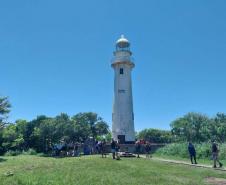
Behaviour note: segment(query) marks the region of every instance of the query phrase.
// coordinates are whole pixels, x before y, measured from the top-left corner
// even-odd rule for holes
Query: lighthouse
[[[132,53],[130,50],[130,42],[122,35],[116,42],[114,54],[111,65],[114,70],[114,97],[113,101],[112,124],[112,134],[114,140],[119,140],[120,143],[130,144],[135,142],[134,118],[133,108],[132,81],[131,72],[135,65],[132,58]]]

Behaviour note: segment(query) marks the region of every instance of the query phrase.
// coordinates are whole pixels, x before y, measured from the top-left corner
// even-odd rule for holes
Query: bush
[[[196,154],[197,158],[200,159],[211,158],[212,153],[211,150],[211,144],[209,143],[203,143],[199,144],[195,144]]]
[[[23,152],[22,154],[27,155],[37,155],[37,152],[33,149],[32,148],[28,149],[28,150]]]
[[[178,156],[183,158],[187,158],[188,156],[187,148],[187,144],[185,143],[171,143],[173,144],[169,144],[161,148],[157,149],[157,151],[155,153],[159,155],[174,156]]]
[[[27,149],[29,150],[25,151],[22,152],[18,150],[10,150],[8,151],[3,155],[8,156],[16,156],[21,154],[26,155],[37,155],[37,152],[33,149]]]
[[[162,155],[168,156],[172,156],[184,158],[188,158],[189,157],[188,148],[187,150],[188,144],[186,143],[172,143],[174,144],[169,144],[161,148],[157,149],[156,154],[161,156]],[[211,157],[211,144],[209,143],[201,143],[199,144],[194,144],[196,151],[196,157],[199,159],[210,159]],[[219,145],[220,151],[220,156],[219,154],[220,159],[226,159],[226,143]]]
[[[37,156],[42,157],[50,157],[51,155],[43,153],[37,153]]]
[[[220,159],[226,159],[226,143],[225,143],[221,145],[220,148],[220,157],[219,155]]]
[[[21,151],[15,150],[16,151],[10,150],[8,151],[3,155],[8,156],[16,156],[21,154]]]

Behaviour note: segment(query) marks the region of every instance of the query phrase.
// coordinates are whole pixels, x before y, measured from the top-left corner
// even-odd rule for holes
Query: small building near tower
[[[132,79],[131,72],[135,65],[132,58],[132,53],[130,50],[130,42],[122,35],[116,42],[114,54],[111,65],[114,70],[114,98],[113,102],[112,125],[112,132],[114,140],[119,140],[120,143],[131,144],[135,143],[134,117],[133,107],[132,84]]]

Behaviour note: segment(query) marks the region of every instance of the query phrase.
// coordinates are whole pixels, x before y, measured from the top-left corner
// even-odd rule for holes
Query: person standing
[[[218,157],[219,153],[219,148],[216,142],[214,141],[213,140],[212,147],[212,156],[214,163],[213,168],[216,168],[216,164],[218,161],[219,167],[221,167],[224,165],[219,161],[219,155]]]
[[[116,141],[115,143],[114,139],[112,139],[111,146],[111,150],[113,159],[115,159],[116,147]]]
[[[151,146],[149,142],[147,141],[145,145],[146,157],[147,158],[151,158],[151,153],[150,155],[151,151]]]
[[[120,150],[120,146],[119,142],[120,144],[119,139],[116,143],[116,149],[115,147],[116,155],[116,160],[120,160],[120,152],[119,154]]]
[[[193,162],[193,158],[196,165],[197,164],[196,159],[196,151],[194,145],[190,142],[189,141],[188,148],[188,149],[190,156],[191,163],[194,164]]]
[[[137,158],[140,158],[139,153],[140,155],[141,149],[141,144],[139,140],[137,142],[136,140],[135,146],[136,150]]]
[[[105,140],[101,141],[100,146],[100,147],[102,158],[104,158],[105,157],[106,159],[106,142]]]

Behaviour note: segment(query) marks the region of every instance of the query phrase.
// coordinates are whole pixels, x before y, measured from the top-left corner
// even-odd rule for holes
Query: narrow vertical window
[[[123,74],[123,68],[120,68],[120,74]]]

